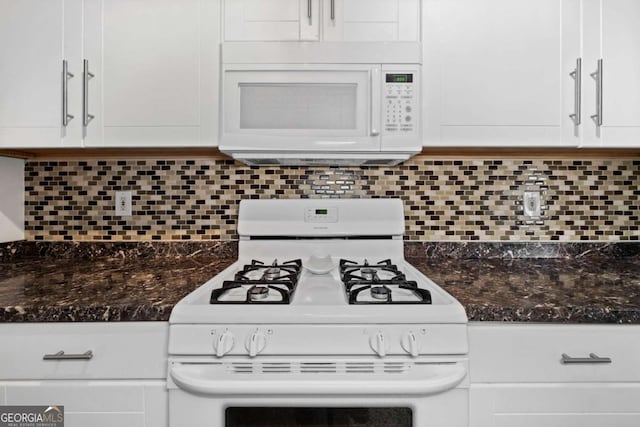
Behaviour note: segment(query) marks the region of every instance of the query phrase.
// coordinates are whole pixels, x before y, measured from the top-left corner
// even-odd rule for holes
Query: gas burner
[[[269,288],[265,286],[257,286],[255,285],[248,289],[249,298],[253,301],[266,299],[268,297],[269,293]]]
[[[260,261],[252,260],[250,264],[244,265],[242,269],[236,273],[233,280],[224,281],[222,287],[212,291],[210,300],[210,304],[289,304],[295,290],[302,268],[302,260],[293,260],[278,264],[277,259],[268,265]]]
[[[251,264],[245,266],[235,274],[235,280],[245,282],[258,282],[258,283],[274,281],[287,281],[294,285],[296,284],[302,268],[302,264],[301,260],[295,260],[289,261],[279,264],[276,258],[272,263],[268,265],[260,261],[252,260]]]
[[[391,292],[391,290],[385,286],[372,286],[370,289],[371,295],[373,298],[378,299],[384,300],[388,299],[389,295]]]
[[[389,259],[381,261],[373,265],[366,259],[360,264],[349,260],[341,259],[339,265],[341,278],[344,284],[349,288],[355,284],[359,284],[363,282],[385,282],[390,281],[393,283],[402,283],[406,281],[406,277]]]
[[[356,262],[342,259],[340,263],[340,274],[350,304],[432,304],[430,291],[418,287],[417,282],[408,280],[405,275],[388,259],[371,265],[366,258],[361,265]]]

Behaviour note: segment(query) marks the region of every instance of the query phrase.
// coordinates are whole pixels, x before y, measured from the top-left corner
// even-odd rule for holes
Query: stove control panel
[[[367,355],[381,357],[439,355],[468,354],[468,348],[466,324],[386,325],[382,324],[364,325],[353,324],[329,325],[316,324],[288,325],[246,324],[248,325],[170,325],[169,355],[213,355],[221,358],[232,356],[248,356],[253,357],[283,355],[317,356],[328,355]]]
[[[305,216],[304,220],[308,223],[338,223],[338,207],[324,207],[320,208],[314,207],[312,208],[305,208]]]

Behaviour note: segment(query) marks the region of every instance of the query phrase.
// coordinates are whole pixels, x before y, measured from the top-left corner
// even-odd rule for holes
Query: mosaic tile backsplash
[[[26,235],[28,240],[125,241],[163,240],[237,240],[236,227],[239,200],[251,198],[345,198],[398,197],[404,200],[407,240],[452,241],[470,240],[489,241],[623,241],[640,239],[640,160],[435,160],[418,157],[395,167],[329,168],[281,167],[259,168],[246,166],[230,160],[158,160],[28,161],[25,168],[26,200]],[[533,189],[542,195],[543,215],[530,221],[523,216],[523,192]],[[133,216],[115,217],[114,201],[115,191],[131,190],[133,194]]]

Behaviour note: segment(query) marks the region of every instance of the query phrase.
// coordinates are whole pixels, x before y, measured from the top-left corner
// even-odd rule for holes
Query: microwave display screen
[[[316,209],[315,211],[316,215],[326,215],[328,214],[328,210],[326,209]]]
[[[386,83],[413,83],[413,74],[386,74]]]

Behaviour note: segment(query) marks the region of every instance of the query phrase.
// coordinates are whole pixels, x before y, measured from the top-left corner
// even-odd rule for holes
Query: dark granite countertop
[[[17,244],[0,252],[0,276],[0,322],[133,321],[168,321],[173,306],[182,298],[231,264],[238,255],[235,242],[208,244]]]
[[[506,321],[572,323],[640,323],[640,245],[635,243],[615,244],[578,244],[429,244],[407,250],[406,256],[411,263],[460,301],[465,308],[469,321]]]
[[[233,262],[237,256],[236,242],[111,244],[107,243],[21,243],[0,245],[0,322],[73,321],[167,321],[175,303]],[[640,323],[640,245],[636,243],[623,244],[454,244],[407,243],[405,255],[410,262],[459,300],[466,309],[469,321],[515,321],[573,323]]]

